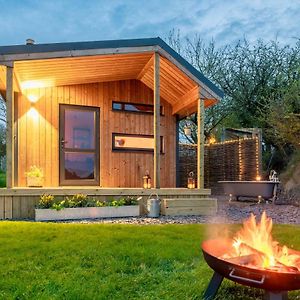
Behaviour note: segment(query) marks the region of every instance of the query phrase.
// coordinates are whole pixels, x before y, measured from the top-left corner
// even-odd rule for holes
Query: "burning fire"
[[[231,250],[220,258],[222,259],[250,267],[282,272],[300,272],[300,255],[285,246],[280,246],[278,242],[273,240],[271,233],[273,224],[271,218],[268,218],[265,212],[263,212],[260,222],[256,222],[255,215],[251,214],[250,218],[245,221],[241,230],[238,231],[233,239]]]

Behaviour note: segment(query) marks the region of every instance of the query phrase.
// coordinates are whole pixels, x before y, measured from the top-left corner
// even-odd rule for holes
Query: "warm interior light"
[[[261,176],[257,175],[259,176],[256,176],[256,181],[260,181],[261,180]]]

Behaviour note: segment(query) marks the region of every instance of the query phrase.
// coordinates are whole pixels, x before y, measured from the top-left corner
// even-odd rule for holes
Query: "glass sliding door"
[[[59,141],[60,145],[60,185],[99,185],[99,108],[73,105],[60,105],[59,111],[60,121],[60,137]]]

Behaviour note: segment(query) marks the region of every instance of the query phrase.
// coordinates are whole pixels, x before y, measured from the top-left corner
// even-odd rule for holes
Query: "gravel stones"
[[[236,201],[230,202],[224,197],[218,197],[218,210],[216,216],[178,216],[174,217],[170,216],[161,216],[158,218],[148,218],[147,216],[122,218],[100,219],[86,220],[66,221],[66,223],[84,223],[82,224],[96,223],[131,224],[141,225],[164,224],[186,224],[209,223],[241,223],[253,213],[259,220],[263,211],[266,211],[267,215],[273,219],[273,223],[284,224],[300,224],[300,207],[289,205],[278,205],[265,203],[257,204],[256,202],[242,201]]]

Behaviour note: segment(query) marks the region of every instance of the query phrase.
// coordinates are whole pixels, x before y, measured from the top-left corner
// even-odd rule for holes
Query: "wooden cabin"
[[[25,45],[9,46],[0,46],[0,91],[7,104],[7,189],[0,190],[0,218],[14,206],[20,206],[16,218],[30,214],[33,204],[28,200],[29,196],[36,197],[44,193],[61,194],[76,193],[80,190],[92,195],[147,194],[154,192],[164,195],[193,194],[209,195],[210,190],[204,190],[203,182],[203,153],[204,147],[203,126],[204,110],[222,98],[223,94],[216,86],[171,48],[160,38],[46,44],[35,44],[31,42]],[[198,141],[197,190],[176,189],[178,134],[178,123],[181,118],[195,112],[198,112]],[[32,165],[44,170],[43,188],[27,188],[26,174]],[[143,189],[143,177],[147,172],[152,179],[152,190]],[[13,208],[12,213],[8,212],[8,217],[15,217]],[[22,205],[27,208],[22,213]],[[1,217],[1,207],[4,212]]]

